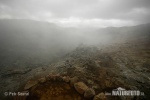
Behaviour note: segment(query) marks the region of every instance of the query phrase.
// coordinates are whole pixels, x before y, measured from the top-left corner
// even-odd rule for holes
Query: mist
[[[10,61],[10,65],[16,63],[19,58],[19,60],[24,59],[28,59],[32,60],[27,62],[29,63],[30,62],[33,67],[32,63],[36,65],[34,62],[38,59],[43,59],[42,65],[44,62],[49,63],[54,59],[58,57],[62,56],[74,49],[78,46],[82,44],[88,45],[92,45],[105,44],[110,42],[111,36],[103,34],[99,35],[97,32],[96,34],[94,29],[70,28],[67,28],[61,27],[51,23],[46,22],[42,22],[30,20],[2,20],[0,21],[0,25],[1,35],[0,33],[1,52],[5,52],[1,54],[1,66],[6,66]]]
[[[4,0],[0,0],[0,81],[0,100],[7,100],[15,98],[17,100],[23,98],[23,100],[42,100],[46,98],[49,100],[72,100],[78,98],[82,100],[97,100],[97,98],[103,99],[120,100],[124,99],[128,100],[132,99],[145,100],[149,100],[150,86],[150,31],[150,0],[75,0]],[[135,95],[130,98],[130,96],[110,96],[108,97],[106,93],[112,92],[114,90],[121,90],[125,91],[128,90],[136,90],[141,92],[140,96]],[[14,96],[13,93],[19,93],[17,92],[23,93],[28,92],[29,95],[25,96]],[[84,90],[81,94],[79,90]],[[86,87],[85,91],[82,87]]]
[[[1,46],[0,51],[2,52],[0,58],[1,56],[1,66],[32,66],[36,66],[47,65],[59,58],[72,51],[76,48],[81,45],[94,46],[98,47],[100,49],[104,46],[128,41],[141,36],[147,35],[149,31],[149,24],[143,25],[143,27],[138,26],[126,27],[114,28],[116,27],[100,28],[86,28],[80,27],[82,28],[70,27],[71,28],[61,27],[52,23],[37,21],[29,20],[7,19],[4,20],[0,20],[0,32],[1,30],[0,38],[0,42]]]

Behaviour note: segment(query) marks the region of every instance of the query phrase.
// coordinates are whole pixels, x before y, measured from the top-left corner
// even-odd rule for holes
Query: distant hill
[[[125,40],[131,40],[140,38],[145,37],[150,39],[150,23],[146,24],[143,24],[135,26],[133,26],[127,27],[129,26],[123,27],[110,27],[97,30],[97,33],[106,34],[111,36],[111,40],[109,41],[115,41],[115,40],[119,42],[121,39],[121,41],[123,40],[127,41]]]

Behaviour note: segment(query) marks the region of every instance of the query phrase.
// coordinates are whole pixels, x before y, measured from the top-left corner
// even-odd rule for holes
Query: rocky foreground
[[[59,61],[48,66],[42,67],[41,68],[21,70],[9,71],[6,76],[14,76],[18,82],[20,78],[21,79],[25,79],[17,86],[20,88],[14,91],[21,91],[24,93],[29,93],[29,96],[25,96],[19,97],[18,96],[12,97],[7,97],[10,99],[20,100],[20,98],[23,100],[149,100],[150,98],[149,94],[150,92],[150,47],[149,40],[144,39],[143,41],[137,42],[138,41],[127,42],[120,44],[115,44],[107,46],[101,46],[98,48],[94,46],[83,46],[83,45],[79,47],[75,50],[60,59]],[[116,96],[106,95],[106,93],[109,93],[118,88],[129,90],[138,90],[144,93],[142,96]],[[21,76],[17,80],[17,76]],[[16,85],[12,86],[14,87],[18,85]]]
[[[31,93],[30,97],[27,97],[27,99],[34,99],[34,98],[42,100],[47,100],[45,99],[54,100],[90,100],[133,100],[148,99],[149,97],[148,93],[150,92],[150,77],[149,70],[150,72],[149,65],[149,56],[150,58],[149,51],[150,49],[148,44],[144,41],[142,42],[137,44],[133,43],[134,44],[127,43],[127,42],[122,45],[116,44],[116,46],[112,45],[113,46],[103,47],[103,49],[99,49],[95,47],[87,47],[85,46],[77,48],[77,49],[69,54],[56,64],[54,64],[55,68],[52,73],[40,79],[39,79],[37,83],[32,85],[28,83],[25,86],[25,90],[29,89],[30,94]],[[125,88],[123,89],[130,90],[139,90],[143,92],[144,92],[144,96],[133,96],[129,97],[115,96],[109,96],[105,95],[106,92],[110,92],[114,89],[117,89],[118,87]]]

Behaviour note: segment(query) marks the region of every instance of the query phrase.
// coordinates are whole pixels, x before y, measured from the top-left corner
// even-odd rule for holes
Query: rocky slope
[[[150,98],[148,94],[150,91],[150,67],[149,69],[150,63],[150,48],[149,39],[144,38],[139,41],[135,40],[129,42],[125,42],[120,44],[114,44],[105,46],[98,48],[94,46],[90,46],[82,45],[66,55],[62,57],[59,61],[48,66],[36,68],[37,69],[14,70],[10,70],[9,73],[5,73],[5,75],[0,78],[5,77],[4,82],[12,82],[16,80],[24,79],[24,81],[20,81],[20,83],[16,84],[11,84],[10,87],[16,86],[21,88],[18,90],[14,89],[14,91],[21,91],[26,90],[31,94],[25,98],[28,100],[54,100],[52,99],[59,100],[93,100],[91,99],[98,100],[102,99],[94,99],[94,96],[99,94],[103,99],[114,100],[124,100],[123,97],[106,96],[102,93],[109,92],[119,87],[131,90],[138,90],[143,91],[145,95],[143,96],[127,98],[125,99],[129,100],[136,99],[134,100],[148,99]],[[94,91],[94,95],[93,94],[90,98],[86,98],[78,90],[73,85],[78,82],[83,82],[90,90],[90,88]],[[0,88],[4,90],[8,89],[8,86],[2,87]],[[1,83],[1,87],[5,83]]]
[[[2,45],[0,49],[1,52],[0,57],[1,61],[0,62],[0,99],[4,100],[8,100],[13,99],[17,100],[21,98],[24,100],[72,100],[70,99],[79,100],[106,100],[104,99],[113,100],[141,100],[145,100],[150,98],[149,94],[150,92],[150,67],[150,45],[149,24],[145,25],[132,27],[112,28],[108,28],[100,30],[95,31],[91,34],[85,31],[86,35],[90,36],[85,39],[82,39],[86,37],[79,38],[83,41],[88,42],[88,45],[80,45],[74,50],[74,45],[72,43],[67,41],[75,41],[70,37],[73,35],[69,35],[68,40],[63,42],[58,40],[62,39],[64,41],[63,34],[59,39],[56,35],[54,40],[58,43],[58,41],[63,44],[56,46],[60,49],[56,48],[59,51],[55,54],[48,50],[55,46],[54,41],[46,36],[48,41],[44,41],[44,43],[53,43],[51,48],[40,49],[33,47],[40,40],[33,41],[38,32],[41,26],[38,28],[33,29],[34,36],[30,39],[28,35],[33,32],[27,31],[29,33],[22,33],[25,26],[17,27],[21,24],[16,24],[15,28],[12,28],[13,24],[8,28],[12,29],[6,34],[7,31],[2,28],[9,24],[4,25],[4,26],[0,28],[6,31],[2,32],[0,41]],[[144,93],[144,96],[132,97],[123,97],[111,96],[105,95],[105,92],[111,92],[112,90],[117,88],[121,89],[132,90],[139,90]],[[4,93],[7,92],[18,92],[16,91],[28,92],[31,94],[28,96],[19,97],[5,96]],[[55,33],[50,29],[54,29],[58,31],[57,33],[60,34],[63,30],[58,30],[53,27],[49,29],[49,27],[45,29],[47,30],[45,34],[49,32]],[[64,44],[68,45],[67,46],[68,49],[71,44],[73,48],[66,51],[61,48]],[[11,38],[10,34],[12,30],[15,30],[15,33],[20,35],[11,34],[15,38]],[[27,36],[27,39],[22,39],[26,42],[19,42],[24,35]],[[93,43],[93,39],[95,43],[103,42],[100,44],[94,44],[97,46],[88,46]],[[23,44],[27,42],[24,48],[22,48]],[[31,29],[28,26],[25,30]],[[16,42],[12,42],[17,39],[20,39]],[[78,35],[75,39],[79,40]],[[70,33],[71,29],[66,32]],[[44,34],[42,32],[38,34]],[[107,40],[103,40],[104,37]],[[44,50],[44,52],[39,52]],[[24,25],[23,23],[20,25]],[[85,34],[81,35],[85,36]],[[30,41],[26,41],[29,39]],[[27,43],[31,44],[31,46]],[[65,31],[62,32],[66,33]],[[33,51],[34,53],[30,52]],[[47,45],[44,46],[47,47]]]
[[[149,40],[146,38],[140,41],[134,40],[135,41],[126,42],[122,44],[114,44],[107,46],[102,47],[104,48],[98,48],[94,46],[87,46],[83,45],[77,48],[73,51],[65,56],[59,61],[56,63],[54,63],[50,66],[53,66],[53,72],[47,72],[47,75],[43,76],[44,80],[36,84],[31,85],[30,89],[26,89],[30,92],[30,96],[26,100],[45,100],[45,98],[48,100],[90,100],[134,100],[147,100],[150,98],[148,94],[150,89],[150,73],[149,75],[150,69],[149,67],[150,63],[150,47]],[[144,96],[124,97],[120,97],[104,95],[105,92],[110,92],[114,89],[119,87],[123,88],[127,90],[139,90],[144,93]],[[91,92],[86,92],[86,87],[93,90],[87,90]],[[37,77],[34,81],[38,81]],[[79,82],[83,82],[83,84],[77,83]],[[47,77],[51,77],[48,80]],[[46,69],[47,70],[48,66]],[[28,85],[30,84],[25,84]],[[90,98],[85,98],[88,97]]]

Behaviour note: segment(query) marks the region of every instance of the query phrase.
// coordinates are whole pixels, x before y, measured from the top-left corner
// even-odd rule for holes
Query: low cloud
[[[69,18],[65,18],[53,19],[49,20],[49,22],[56,23],[56,24],[61,26],[64,27],[95,27],[99,28],[99,27],[101,28],[115,26],[113,27],[118,27],[132,25],[130,26],[138,24],[130,20],[126,20],[112,19],[107,19],[109,20],[105,19],[101,19],[97,18],[90,19],[78,18],[71,17]]]
[[[43,21],[52,22],[58,24],[59,26],[70,27],[83,27],[87,26],[94,27],[106,27],[113,26],[117,27],[124,26],[129,26],[138,24],[149,23],[150,21],[150,10],[149,3],[150,5],[150,0],[118,0],[88,0],[59,0],[30,0],[31,1],[23,0],[1,0],[0,3],[0,19],[29,19]]]

